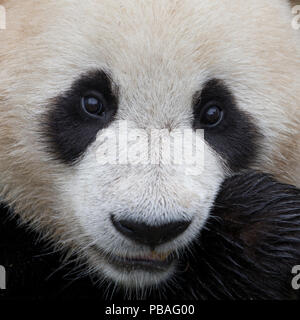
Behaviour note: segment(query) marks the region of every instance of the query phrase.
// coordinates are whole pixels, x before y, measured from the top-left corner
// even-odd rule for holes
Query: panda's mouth
[[[158,253],[153,252],[148,255],[133,257],[120,256],[116,255],[111,255],[106,258],[109,264],[120,270],[130,272],[134,271],[139,270],[150,272],[163,272],[167,271],[174,262],[175,258],[170,252],[158,254]]]
[[[94,252],[101,255],[109,265],[113,267],[119,271],[126,272],[131,272],[140,270],[143,271],[154,273],[154,272],[159,273],[167,271],[174,263],[176,260],[175,254],[171,251],[164,253],[160,253],[152,252],[148,254],[144,254],[137,256],[125,256],[113,254],[109,254],[105,253],[99,248],[94,246],[93,249]]]

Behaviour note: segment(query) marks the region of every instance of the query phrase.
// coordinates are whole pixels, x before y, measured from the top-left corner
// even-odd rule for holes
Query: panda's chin
[[[171,278],[174,273],[175,263],[173,263],[167,268],[158,270],[157,268],[152,268],[141,266],[129,267],[124,264],[124,268],[117,267],[113,264],[107,264],[102,271],[104,272],[105,277],[111,280],[119,285],[128,289],[139,289],[143,290],[148,287],[157,287]]]
[[[115,254],[106,255],[102,252],[98,250],[98,259],[101,260],[101,273],[107,278],[122,286],[129,288],[140,289],[151,286],[157,286],[166,281],[174,274],[174,272],[177,260],[173,254],[169,252],[160,254],[152,253],[147,256],[134,256],[130,257],[113,255]]]

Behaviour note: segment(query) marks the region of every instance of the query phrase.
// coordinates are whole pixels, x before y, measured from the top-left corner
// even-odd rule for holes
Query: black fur
[[[179,264],[178,271],[170,286],[163,286],[158,290],[154,290],[145,297],[149,298],[178,299],[295,299],[300,297],[299,292],[292,289],[291,283],[293,276],[291,270],[294,265],[300,265],[300,191],[294,187],[276,182],[269,176],[261,173],[251,172],[246,172],[225,181],[218,196],[210,218],[193,247],[192,254],[187,251]],[[31,297],[35,298],[54,297],[86,297],[90,298],[103,297],[107,292],[107,286],[103,286],[99,289],[92,285],[91,279],[85,278],[73,282],[63,275],[70,271],[71,266],[65,267],[45,281],[48,276],[60,265],[59,257],[54,254],[45,256],[41,247],[33,244],[33,240],[30,235],[17,229],[13,222],[8,223],[2,220],[0,224],[0,265],[4,265],[7,269],[8,275],[8,291],[2,293],[2,297]],[[113,298],[124,298],[124,292],[120,290],[114,293]]]
[[[49,107],[49,112],[46,118],[42,123],[42,134],[46,139],[49,152],[55,156],[55,158],[60,160],[68,164],[72,164],[85,152],[87,148],[95,139],[98,132],[109,125],[113,119],[117,110],[118,102],[117,92],[113,92],[112,82],[108,75],[103,71],[94,71],[84,75],[78,80],[73,85],[68,91],[51,100]],[[81,97],[91,90],[97,91],[101,93],[105,99],[106,103],[106,108],[105,117],[101,118],[95,118],[91,117],[86,113],[82,111],[81,104]]]
[[[194,121],[193,125],[194,129],[205,129],[205,139],[214,150],[221,155],[222,159],[225,159],[229,167],[234,171],[248,168],[251,163],[255,160],[255,155],[258,154],[258,150],[260,134],[258,129],[255,125],[250,115],[239,109],[237,105],[234,96],[223,80],[213,79],[206,83],[199,97],[195,96],[194,111]],[[201,113],[206,104],[213,101],[223,109],[224,115],[222,122],[218,126],[210,128],[205,128],[201,122]]]
[[[263,174],[250,172],[246,174],[235,176],[224,183],[216,201],[215,207],[207,224],[194,248],[193,258],[188,257],[189,269],[182,276],[185,281],[182,285],[191,297],[206,299],[290,299],[299,297],[299,293],[293,290],[291,284],[293,276],[291,272],[293,266],[300,264],[300,191],[294,187],[276,182],[268,176]]]

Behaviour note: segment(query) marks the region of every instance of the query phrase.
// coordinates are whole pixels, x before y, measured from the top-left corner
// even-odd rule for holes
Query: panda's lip
[[[105,253],[103,250],[96,246],[91,247],[98,256],[100,252],[100,254],[106,261],[108,263],[112,266],[121,271],[129,271],[131,272],[135,270],[143,270],[149,272],[163,272],[169,269],[173,263],[175,259],[175,255],[171,251],[164,253],[160,253],[152,252],[148,254],[144,254],[133,256],[125,256],[110,253],[110,254]]]
[[[131,272],[135,270],[143,270],[149,272],[164,272],[168,270],[172,265],[176,259],[176,257],[173,251],[169,251],[164,253],[157,253],[153,251],[147,254],[142,254],[133,256],[125,255],[120,255],[111,253],[107,253],[102,249],[95,245],[91,247],[91,248],[95,253],[105,259],[106,262],[120,271],[127,271]]]
[[[142,270],[150,272],[163,272],[167,270],[172,264],[174,260],[174,256],[170,252],[158,254],[158,253],[153,252],[148,255],[132,257],[123,256],[115,255],[110,255],[107,259],[109,263],[119,269],[130,271],[138,270]]]

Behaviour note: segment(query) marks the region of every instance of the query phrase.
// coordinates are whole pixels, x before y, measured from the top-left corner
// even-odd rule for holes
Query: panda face
[[[238,108],[232,93],[223,80],[213,79],[203,83],[202,88],[186,98],[186,102],[180,102],[183,91],[167,95],[170,102],[162,95],[155,105],[162,105],[166,110],[162,110],[146,100],[144,95],[157,96],[157,88],[146,87],[146,92],[132,88],[125,93],[120,89],[126,85],[113,80],[114,76],[102,70],[90,72],[79,77],[69,89],[51,101],[45,119],[42,123],[45,143],[54,159],[74,171],[64,182],[57,182],[61,187],[60,202],[73,213],[88,239],[87,250],[107,277],[129,286],[152,284],[169,277],[175,266],[177,257],[199,233],[207,218],[220,184],[225,176],[226,171],[236,171],[247,167],[255,157],[257,149],[258,131],[250,116]],[[171,135],[175,130],[188,128],[192,131],[204,130],[203,148],[204,162],[198,173],[193,176],[187,172],[188,165],[165,164],[162,159],[157,164],[147,163],[124,163],[110,162],[101,165],[97,160],[105,158],[105,154],[118,145],[121,154],[125,152],[124,146],[116,143],[115,137],[124,138],[125,133],[119,132],[121,121],[134,128],[143,127],[146,134],[158,128],[162,130],[168,128],[167,135]],[[111,130],[116,136],[106,138],[107,129]],[[136,141],[128,141],[127,148],[134,148]],[[164,148],[158,150],[158,157],[163,156]],[[136,97],[127,97],[133,90]],[[194,143],[184,138],[184,143]],[[172,110],[177,108],[177,112],[172,115]],[[182,105],[181,111],[176,104]],[[125,140],[129,140],[128,132]],[[175,97],[179,102],[172,101]]]
[[[56,185],[60,187],[59,201],[73,216],[82,229],[81,233],[86,237],[86,255],[89,260],[93,259],[92,266],[101,267],[101,272],[107,277],[129,287],[152,285],[170,277],[176,267],[177,257],[194,240],[205,223],[219,187],[225,176],[226,171],[244,167],[255,155],[251,153],[255,148],[255,127],[245,113],[236,108],[234,100],[228,88],[221,81],[211,80],[203,85],[203,89],[186,98],[189,104],[180,110],[176,104],[180,102],[181,91],[174,97],[168,94],[169,101],[162,95],[156,103],[164,106],[164,111],[152,104],[147,106],[144,95],[157,96],[156,88],[146,88],[146,92],[132,88],[136,97],[129,96],[130,90],[124,91],[120,88],[126,85],[116,81],[112,72],[101,70],[94,70],[79,76],[69,89],[52,99],[41,123],[42,140],[46,147],[46,151],[54,161],[63,164],[68,175],[59,176]],[[188,128],[192,132],[205,129],[212,137],[199,136],[204,155],[200,154],[198,173],[194,174],[189,173],[190,166],[184,164],[164,163],[164,149],[159,144],[163,135],[170,136],[175,132],[184,134]],[[135,154],[137,141],[130,138],[130,129],[138,129],[147,136],[146,143],[151,139],[158,144],[149,146],[147,152],[157,152],[159,163],[130,161],[131,149]],[[241,131],[237,123],[250,127],[251,133],[245,150],[231,148],[232,156],[228,153],[229,162],[221,149],[222,139],[227,129],[231,134],[233,142],[240,146]],[[106,157],[106,153],[118,146],[119,158],[126,150],[120,142],[121,137],[125,139],[128,151],[126,164],[115,161],[100,162]],[[241,114],[232,131],[230,125],[231,117],[236,118],[236,113]],[[192,147],[197,147],[191,137],[183,137],[185,143],[190,143]],[[121,126],[126,124],[128,132],[121,132]],[[171,111],[177,108],[177,112],[172,116]],[[133,98],[141,102],[133,103]],[[244,158],[243,164],[237,163]],[[108,131],[116,135],[109,136]],[[175,97],[179,102],[172,101]]]
[[[68,249],[89,262],[89,270],[129,288],[153,286],[170,279],[175,272],[180,257],[197,237],[204,225],[220,186],[226,176],[250,167],[274,173],[279,177],[297,181],[297,165],[292,161],[297,153],[299,105],[294,93],[299,91],[299,42],[289,24],[289,6],[283,1],[276,1],[271,9],[265,0],[253,1],[245,9],[244,1],[168,1],[151,3],[136,1],[82,1],[35,3],[33,15],[33,1],[27,0],[21,7],[8,0],[7,7],[8,17],[21,16],[3,35],[5,46],[0,49],[0,118],[3,125],[0,131],[0,167],[1,195],[25,221],[41,231],[59,247]],[[174,133],[190,131],[195,134],[183,137],[184,144],[200,150],[199,164],[191,175],[189,163],[167,163],[162,160],[166,149],[160,146],[154,153],[159,163],[129,161],[119,161],[129,149],[136,155],[137,145],[146,146],[153,138],[154,144],[162,140],[160,135],[170,138]],[[119,151],[113,160],[104,162],[111,150]],[[130,138],[130,133],[137,130],[145,139],[139,144],[141,137]],[[126,139],[123,130],[125,124],[128,131]],[[27,23],[35,28],[24,29]],[[150,153],[148,148],[142,159]]]

